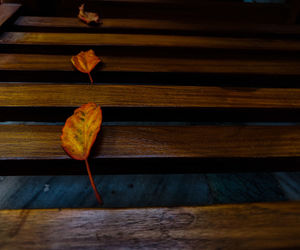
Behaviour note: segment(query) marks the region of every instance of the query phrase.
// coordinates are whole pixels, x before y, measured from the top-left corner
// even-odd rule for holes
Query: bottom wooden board
[[[21,210],[0,210],[0,249],[6,249],[139,249],[143,248],[152,249],[274,249],[300,249],[300,202],[286,202],[284,203],[265,203],[195,207],[163,208],[117,209],[85,209]]]

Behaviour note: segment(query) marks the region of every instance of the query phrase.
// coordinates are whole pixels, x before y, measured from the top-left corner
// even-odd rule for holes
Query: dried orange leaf
[[[88,158],[90,151],[100,129],[102,120],[102,114],[100,106],[94,103],[88,103],[75,110],[73,115],[68,118],[63,129],[61,138],[62,142],[62,146],[67,153],[73,158],[77,160],[85,160]]]
[[[90,73],[101,60],[100,58],[96,56],[94,51],[92,49],[87,51],[82,51],[78,54],[76,56],[72,56],[71,60],[72,64],[76,67],[76,69],[80,71],[80,72],[87,73],[89,76],[91,83],[93,83],[93,80],[90,74]]]
[[[91,174],[90,168],[87,159],[90,153],[90,151],[96,139],[97,135],[100,130],[101,125],[102,121],[102,112],[100,106],[94,103],[88,103],[75,110],[73,115],[67,119],[62,131],[61,140],[63,148],[71,158],[78,160],[84,160],[85,162],[91,184],[94,190],[97,199],[100,205],[102,201],[100,194],[98,192]]]
[[[79,11],[78,18],[88,24],[100,24],[101,22],[98,14],[93,12],[86,12],[84,9],[84,4],[83,4],[79,7]]]

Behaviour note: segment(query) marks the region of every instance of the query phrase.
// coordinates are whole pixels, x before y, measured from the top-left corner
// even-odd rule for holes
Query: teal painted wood
[[[240,203],[285,200],[287,199],[283,190],[278,181],[273,174],[267,173],[238,173],[234,174],[207,174],[207,182],[210,187],[210,193],[212,197],[214,203],[220,204],[221,203]],[[298,188],[300,189],[300,184]]]
[[[218,173],[214,174],[168,174],[164,175],[160,174],[136,175],[99,175],[95,176],[95,181],[103,197],[105,203],[104,207],[130,207],[163,206],[200,205],[228,203],[237,203],[271,201],[300,200],[300,172],[295,173],[248,173],[222,174]],[[37,208],[63,208],[98,207],[97,202],[87,176],[83,175],[77,176],[6,176],[0,177],[0,209]],[[293,191],[287,186],[290,182],[290,178],[293,178]]]
[[[284,192],[286,197],[291,200],[300,200],[300,175],[298,172],[294,173],[279,172],[274,174],[276,179],[277,179]]]

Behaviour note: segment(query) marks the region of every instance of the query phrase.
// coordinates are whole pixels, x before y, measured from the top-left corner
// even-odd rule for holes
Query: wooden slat
[[[104,248],[115,249],[212,249],[298,249],[300,245],[299,235],[300,231],[300,202],[284,202],[280,203],[261,203],[234,205],[208,206],[198,207],[123,209],[59,209],[37,210],[0,210],[0,245],[5,249],[79,249],[83,248],[94,249]]]
[[[0,107],[74,107],[79,106],[84,103],[95,102],[99,104],[103,107],[165,107],[198,108],[300,108],[300,89],[278,88],[233,88],[211,87],[187,86],[168,86],[146,85],[82,85],[52,84],[0,83]]]
[[[160,30],[171,31],[189,31],[220,34],[249,34],[256,35],[254,34],[265,35],[299,35],[300,31],[298,25],[286,25],[264,24],[259,25],[250,23],[226,23],[222,22],[218,23],[212,22],[185,22],[181,20],[158,20],[140,19],[118,18],[105,18],[101,20],[102,24],[98,26],[90,26],[84,23],[77,18],[67,17],[47,17],[25,16],[21,16],[16,20],[15,25],[22,28],[40,29],[42,32],[46,28],[56,29],[54,28],[63,28],[80,29],[99,32],[103,30],[107,31],[111,29],[140,31],[143,30],[155,30],[162,31]]]
[[[6,22],[20,9],[21,5],[19,4],[1,4],[0,7],[0,27]]]
[[[219,73],[260,74],[283,75],[300,75],[300,61],[280,60],[248,60],[230,59],[226,60],[208,59],[161,58],[141,57],[129,57],[103,56],[99,55],[103,61],[102,65],[98,70],[105,72],[166,72],[209,73]],[[31,71],[75,71],[70,61],[71,56],[59,55],[25,54],[0,54],[0,70]]]
[[[300,157],[300,126],[294,126],[279,127],[275,126],[252,126],[248,127],[240,126],[104,126],[96,143],[94,150],[93,157],[100,158],[147,158],[152,157],[171,158],[178,157],[182,158],[195,157],[205,158],[222,157],[226,158],[231,157]],[[60,145],[61,126],[15,125],[0,125],[0,159],[70,159],[62,149]]]
[[[300,51],[300,44],[298,41],[273,39],[265,40],[267,39],[240,38],[225,38],[205,37],[189,36],[155,35],[125,34],[99,34],[65,33],[57,33],[19,32],[6,32],[1,37],[0,44],[44,45],[49,45],[88,46],[124,46],[135,47],[139,46],[160,47],[184,47],[210,49],[231,49],[254,50],[266,50],[289,51]]]

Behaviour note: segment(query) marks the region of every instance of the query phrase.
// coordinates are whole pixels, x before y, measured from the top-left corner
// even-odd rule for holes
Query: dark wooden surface
[[[244,80],[251,79],[257,75],[272,76],[286,86],[290,85],[292,79],[297,82],[300,70],[297,52],[300,47],[297,39],[273,38],[268,39],[245,37],[192,36],[164,34],[144,34],[90,33],[88,28],[76,33],[63,32],[58,33],[36,32],[10,32],[16,26],[11,24],[1,36],[3,46],[0,61],[0,69],[5,80],[16,81],[16,77],[23,82],[1,82],[0,87],[2,95],[0,102],[3,115],[2,121],[21,122],[25,119],[32,122],[42,120],[37,117],[48,108],[52,110],[50,122],[61,122],[66,113],[60,114],[60,108],[74,108],[86,102],[94,101],[106,108],[118,108],[118,117],[123,108],[145,108],[155,108],[159,117],[168,112],[162,108],[178,109],[180,117],[184,111],[177,108],[192,108],[197,116],[200,108],[226,109],[236,114],[236,109],[252,109],[252,119],[257,111],[259,121],[264,114],[265,110],[275,112],[287,109],[299,112],[298,88],[262,88],[266,83],[263,78],[256,82],[260,88],[245,88],[243,81],[239,82],[239,88],[224,88],[215,86],[212,82],[207,83],[202,79],[202,75],[209,74],[206,79],[221,74],[217,83],[224,81],[222,73],[233,77],[242,75]],[[140,124],[146,119],[138,117],[133,121],[133,112],[128,119],[130,125],[123,126],[118,122],[113,126],[104,126],[103,135],[99,140],[98,145],[105,144],[106,151],[96,149],[95,157],[119,157],[130,157],[207,157],[298,157],[297,124],[275,124],[264,126],[241,126],[232,115],[226,120],[227,126],[212,126],[192,123],[191,115],[182,121],[187,123],[175,124],[173,118],[167,122],[168,114],[164,120],[167,126],[156,124]],[[2,125],[4,149],[3,159],[28,158],[66,158],[59,145],[60,126],[44,125],[46,126],[22,125]],[[117,77],[112,85],[86,86],[77,84],[84,76],[73,68],[70,62],[71,55],[66,48],[74,49],[73,45],[84,46],[115,48],[103,51],[103,63],[93,73],[96,83],[104,83],[112,74]],[[185,26],[176,28],[179,20],[128,19],[125,23],[126,29],[147,28],[155,22],[162,22],[161,29],[186,29]],[[16,23],[27,21],[31,27],[60,26],[59,22],[65,21],[62,26],[68,27],[74,18],[25,17]],[[152,85],[133,85],[140,79],[147,81],[148,77],[158,73],[167,73],[168,85],[161,85],[162,75],[157,75],[157,81]],[[39,108],[39,113],[26,119],[23,111],[27,112]],[[168,47],[176,51],[182,46],[179,54],[171,55],[162,51]],[[185,77],[191,81],[176,82],[178,73],[186,73]],[[294,121],[291,113],[287,113],[284,122]],[[12,142],[17,139],[24,142],[22,151],[17,144]],[[246,50],[263,52],[254,55],[240,52]],[[39,153],[42,143],[46,153]],[[74,22],[75,26],[84,27],[82,23]],[[198,29],[199,21],[190,29]],[[202,123],[211,121],[212,113],[208,120],[202,119]],[[109,19],[115,23],[123,18]],[[30,77],[35,84],[25,82]],[[274,51],[266,57],[265,51]],[[130,73],[130,77],[125,80],[123,76]],[[48,82],[52,75],[56,80]],[[103,76],[107,72],[111,72],[110,76]],[[76,85],[69,84],[77,79]],[[121,122],[126,122],[125,114]],[[27,53],[14,53],[19,50]],[[47,53],[39,54],[40,49]],[[212,55],[208,55],[210,50],[214,51]],[[194,85],[213,85],[208,87]],[[223,114],[218,123],[226,116]],[[219,56],[218,50],[224,50]],[[231,51],[235,51],[235,55],[230,55]],[[292,52],[282,55],[280,52]],[[136,153],[134,147],[140,148]],[[150,50],[155,46],[158,50]],[[53,48],[60,52],[54,53]],[[186,26],[190,22],[183,22]],[[196,50],[186,51],[191,48]],[[197,74],[197,79],[192,75]]]
[[[134,108],[141,107],[151,107],[162,108],[166,107],[187,108],[274,108],[282,109],[287,108],[296,109],[300,108],[300,90],[296,88],[243,88],[188,86],[134,85],[103,84],[94,86],[86,85],[57,84],[21,83],[0,83],[0,107],[76,107],[89,102],[95,102],[104,107],[130,107]]]
[[[106,108],[117,108],[119,117],[123,108],[143,108],[142,113],[148,108],[155,108],[159,117],[168,112],[164,108],[177,109],[181,117],[184,111],[178,108],[192,108],[196,117],[202,108],[226,109],[236,114],[236,109],[254,109],[251,116],[263,117],[266,108],[275,112],[287,109],[299,112],[298,87],[277,89],[274,82],[269,83],[274,88],[262,88],[266,83],[262,77],[255,83],[261,88],[251,88],[242,81],[238,84],[241,88],[220,88],[212,80],[208,83],[204,80],[218,76],[218,83],[225,81],[222,76],[238,77],[243,76],[243,80],[251,79],[258,75],[273,77],[286,87],[299,79],[300,66],[297,54],[300,47],[297,39],[271,37],[267,38],[208,36],[189,36],[177,34],[148,34],[88,33],[90,29],[82,29],[80,33],[59,32],[54,33],[44,32],[12,32],[16,25],[10,25],[1,36],[2,44],[0,62],[0,68],[4,81],[0,85],[2,95],[0,99],[1,110],[3,114],[1,121],[12,121],[17,123],[9,125],[1,125],[3,140],[3,159],[56,159],[67,158],[59,145],[60,125],[20,125],[24,119],[31,122],[40,121],[39,116],[47,108],[52,109],[50,122],[61,122],[63,115],[59,114],[63,108],[74,108],[86,102],[94,101]],[[236,120],[232,115],[226,120],[227,126],[214,126],[192,123],[191,115],[177,124],[167,114],[164,125],[152,123],[142,124],[146,115],[141,119],[138,115],[133,121],[133,112],[128,119],[129,125],[116,122],[114,127],[105,125],[97,145],[94,156],[102,158],[137,157],[162,158],[251,157],[298,157],[298,124],[267,124],[267,126],[247,126],[250,124],[235,124]],[[77,83],[85,76],[73,68],[70,62],[71,50],[80,50],[86,46],[94,48],[104,61],[93,73],[96,83],[103,83],[113,75],[115,85],[84,86]],[[39,24],[31,23],[31,27],[40,28],[54,22],[66,21],[65,26],[70,25],[70,19],[33,18],[25,17],[30,20],[39,20]],[[161,20],[131,19],[125,28],[130,30],[134,24],[142,28]],[[161,84],[165,78],[157,74],[153,85],[133,85],[141,79],[142,84],[157,73],[166,73],[169,85]],[[166,30],[170,27],[175,27],[179,20],[163,20],[161,28]],[[22,115],[25,106],[27,113],[38,108],[40,112],[27,119]],[[290,113],[286,113],[285,122],[295,121]],[[177,73],[185,73],[185,81],[179,82]],[[211,123],[209,116],[207,121],[205,116],[200,123]],[[179,53],[170,55],[167,48]],[[103,47],[103,56],[96,50]],[[121,122],[127,122],[124,114]],[[218,122],[225,119],[224,113]],[[75,78],[77,85],[71,85]],[[256,53],[245,53],[249,50]],[[29,78],[31,83],[24,82]],[[185,26],[177,28],[185,30]],[[191,29],[199,29],[193,25]]]
[[[226,157],[300,157],[300,126],[103,126],[101,133],[94,147],[94,152],[93,157],[102,158],[154,158],[190,158],[199,157],[203,158]],[[69,158],[62,149],[60,145],[60,138],[62,127],[58,126],[16,125],[0,125],[0,157],[2,160],[9,159],[67,159]]]
[[[300,107],[299,100],[299,30],[295,25],[286,25],[289,19],[289,7],[285,5],[267,5],[197,1],[157,0],[99,1],[87,1],[88,10],[99,11],[104,23],[99,27],[87,27],[76,19],[79,1],[27,1],[21,17],[15,22],[11,17],[1,31],[0,38],[0,122],[0,144],[1,174],[22,174],[27,176],[0,176],[0,209],[35,208],[97,207],[87,176],[75,175],[84,173],[84,163],[69,159],[60,146],[62,123],[72,113],[74,108],[86,102],[95,101],[103,107],[104,123],[90,158],[93,173],[103,173],[95,176],[95,182],[104,198],[105,207],[130,207],[135,209],[78,210],[0,210],[0,249],[65,249],[111,247],[192,249],[196,248],[255,249],[269,248],[290,249],[299,248],[299,203],[269,203],[200,207],[166,208],[134,208],[146,206],[167,206],[299,200],[299,172],[288,172],[292,169],[298,170],[300,151],[299,120]],[[70,57],[85,49],[94,49],[104,62],[92,72],[96,85],[82,85],[88,81],[88,77],[72,68]],[[265,121],[265,124],[244,123],[250,121]]]
[[[180,33],[216,34],[237,36],[240,35],[264,36],[269,35],[299,35],[300,33],[299,29],[297,25],[262,24],[260,25],[249,23],[210,22],[196,21],[192,22],[181,20],[157,20],[145,19],[123,18],[106,18],[102,19],[102,24],[98,26],[89,26],[82,22],[78,18],[66,17],[47,17],[25,16],[21,16],[16,20],[14,29],[23,30],[49,31],[62,30],[60,31],[73,30],[82,31],[87,30],[90,32],[109,32],[109,30],[123,32],[136,32],[140,33],[145,32],[159,32]]]
[[[98,68],[99,71],[104,72],[134,72],[173,73],[213,73],[218,74],[222,73],[231,74],[251,74],[274,75],[294,75],[299,76],[300,68],[300,61],[291,61],[283,59],[275,60],[259,60],[259,61],[252,59],[245,60],[233,59],[219,60],[215,59],[199,59],[179,58],[149,57],[137,57],[105,56],[99,56],[103,61]],[[0,70],[13,71],[37,71],[36,77],[39,77],[39,71],[65,71],[70,72],[75,71],[70,61],[71,56],[63,55],[31,54],[0,54]],[[62,80],[66,80],[64,77]]]
[[[213,49],[261,50],[293,51],[298,52],[300,48],[299,42],[291,40],[269,39],[271,40],[247,38],[211,37],[187,36],[189,37],[170,35],[154,35],[150,34],[146,35],[134,34],[96,34],[86,33],[84,36],[79,33],[52,33],[30,32],[7,32],[1,35],[0,44],[41,45],[50,45],[57,46],[61,45],[76,46],[92,46],[96,47],[101,46],[121,46],[136,47],[140,46],[163,47],[185,47],[190,48]]]
[[[300,224],[299,203],[295,202],[288,203],[270,203],[235,205],[228,205],[209,207],[152,208],[142,209],[124,209],[108,210],[104,209],[74,210],[65,209],[59,210],[0,210],[0,220],[1,224],[0,235],[0,243],[3,249],[78,249],[82,247],[92,249],[107,248],[122,249],[126,248],[137,249],[143,248],[154,249],[183,249],[208,248],[213,249],[217,248],[228,249],[263,249],[276,248],[295,249],[300,246],[299,233]]]

